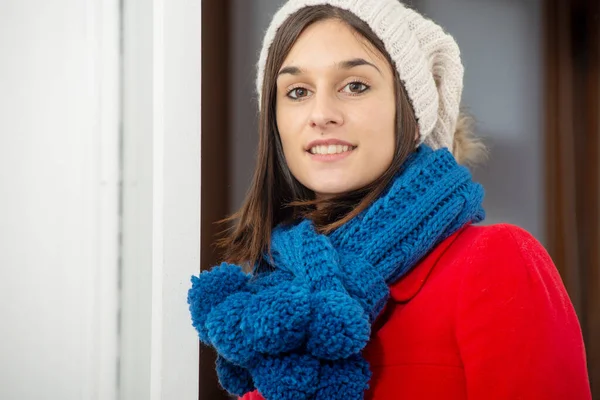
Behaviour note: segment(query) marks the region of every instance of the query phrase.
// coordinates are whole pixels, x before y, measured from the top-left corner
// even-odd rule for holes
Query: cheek
[[[385,101],[381,103],[377,109],[372,112],[376,113],[379,126],[383,139],[388,146],[395,144],[396,118],[396,101],[393,93],[388,93]]]
[[[289,134],[291,122],[290,119],[290,114],[280,109],[280,107],[276,107],[276,125],[284,150],[289,143]]]
[[[379,117],[380,125],[379,127],[383,137],[383,140],[388,146],[393,148],[395,143],[396,117],[395,104],[392,108],[388,105],[387,107],[383,107],[380,109],[380,113]]]
[[[276,121],[279,134],[285,156],[288,164],[293,164],[295,158],[299,156],[299,152],[297,151],[300,147],[300,137],[301,139],[299,124],[298,115],[294,113],[285,110],[277,109],[276,116]]]
[[[366,138],[370,143],[371,150],[376,152],[389,159],[393,158],[395,147],[396,114],[395,109],[395,99],[390,100],[386,98],[386,101],[381,101],[375,102],[362,110],[360,124],[365,132],[370,132],[370,138]]]

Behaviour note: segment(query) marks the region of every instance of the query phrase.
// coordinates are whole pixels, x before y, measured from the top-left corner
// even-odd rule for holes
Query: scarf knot
[[[318,234],[310,220],[303,220],[291,225],[279,226],[273,229],[271,243],[271,261],[274,271],[251,275],[243,273],[241,267],[224,263],[193,278],[188,297],[193,322],[201,340],[218,351],[217,371],[222,386],[230,392],[240,396],[257,388],[267,400],[288,399],[362,399],[370,378],[368,364],[360,354],[369,340],[372,324],[384,307],[389,297],[389,285],[403,276],[436,245],[468,223],[481,221],[484,217],[482,187],[472,181],[469,171],[458,164],[447,149],[434,151],[423,144],[412,154],[384,193],[362,213],[329,235]]]

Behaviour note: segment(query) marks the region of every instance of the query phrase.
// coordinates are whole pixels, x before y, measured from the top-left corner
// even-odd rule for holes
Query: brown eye
[[[366,91],[370,88],[369,86],[361,82],[355,81],[357,82],[351,82],[344,87],[343,91],[345,91],[354,94],[358,94],[362,93]]]
[[[292,99],[297,100],[308,96],[310,91],[306,89],[301,87],[297,88],[293,89],[287,93],[287,96]]]

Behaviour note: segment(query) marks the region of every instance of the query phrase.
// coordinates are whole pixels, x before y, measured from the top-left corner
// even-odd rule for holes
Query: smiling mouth
[[[320,145],[314,146],[306,151],[313,155],[337,155],[352,152],[357,146],[334,144],[328,145]]]

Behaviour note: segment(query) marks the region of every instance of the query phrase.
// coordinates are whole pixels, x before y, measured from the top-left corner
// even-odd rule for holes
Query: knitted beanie
[[[394,63],[413,107],[419,126],[419,144],[424,142],[434,149],[445,147],[453,151],[453,139],[457,123],[463,86],[464,69],[461,61],[459,48],[455,40],[438,25],[396,0],[289,0],[275,14],[265,35],[257,69],[256,87],[259,97],[259,108],[267,56],[278,29],[288,17],[304,7],[320,5],[329,5],[349,11],[365,22],[384,44],[386,49]]]

